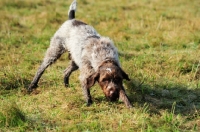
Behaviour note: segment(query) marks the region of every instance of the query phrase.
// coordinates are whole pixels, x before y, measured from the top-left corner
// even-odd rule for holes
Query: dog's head
[[[113,61],[106,61],[102,63],[97,72],[92,75],[87,79],[87,83],[88,87],[90,87],[94,85],[95,81],[97,81],[102,89],[106,97],[109,101],[116,101],[119,97],[119,93],[121,89],[123,89],[122,83],[123,79],[130,80],[127,74]]]

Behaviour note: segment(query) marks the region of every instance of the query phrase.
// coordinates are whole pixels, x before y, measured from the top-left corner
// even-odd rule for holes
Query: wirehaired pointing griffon
[[[80,68],[80,75],[79,77],[85,98],[86,102],[88,106],[92,103],[92,99],[90,93],[90,89],[95,83],[97,81],[102,89],[106,97],[110,101],[116,101],[120,98],[124,102],[127,107],[132,107],[132,106],[126,94],[122,83],[123,79],[130,80],[127,74],[121,69],[120,64],[118,57],[118,52],[111,39],[107,37],[104,37],[97,33],[97,31],[91,26],[81,21],[75,19],[75,13],[77,4],[75,0],[74,0],[70,6],[68,14],[70,19],[64,22],[64,23],[57,31],[51,39],[50,45],[46,52],[44,59],[28,89],[28,92],[32,92],[37,86],[39,80],[46,68],[57,60],[61,55],[67,51],[69,52],[70,63],[68,67],[64,70],[64,80],[65,86],[69,86],[69,78],[72,72]]]

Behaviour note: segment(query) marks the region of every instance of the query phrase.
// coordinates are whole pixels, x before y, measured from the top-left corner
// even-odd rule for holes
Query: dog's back
[[[69,20],[65,21],[57,31],[54,35],[51,40],[51,45],[53,45],[55,44],[55,40],[58,41],[58,37],[62,43],[62,45],[66,50],[70,52],[71,56],[71,58],[75,61],[78,66],[81,66],[81,54],[83,47],[86,43],[88,37],[95,36],[101,37],[100,36],[95,29],[91,26],[81,21],[75,19],[76,4],[76,0],[74,0],[70,7],[68,12]]]
[[[56,44],[54,40],[59,41],[57,40],[62,41],[62,45],[66,50],[70,52],[72,60],[74,60],[76,64],[80,67],[82,66],[82,60],[83,56],[89,60],[94,60],[91,65],[96,69],[97,69],[98,65],[107,58],[112,58],[118,62],[118,55],[113,43],[108,37],[103,37],[99,35],[95,29],[91,26],[81,21],[75,19],[75,13],[77,5],[76,0],[74,0],[70,7],[68,12],[69,20],[66,21],[59,29],[52,38],[51,43],[52,45]],[[92,41],[95,39],[98,44],[96,45],[91,43],[96,41]],[[103,50],[103,49],[107,48],[107,50]],[[110,52],[109,50],[108,46],[109,48],[110,46]],[[97,49],[101,49],[101,50],[97,50]]]

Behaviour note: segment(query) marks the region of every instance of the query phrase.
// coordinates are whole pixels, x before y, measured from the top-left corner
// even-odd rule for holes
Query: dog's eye
[[[106,82],[111,80],[109,78],[105,78],[101,81]]]
[[[116,83],[117,83],[121,82],[121,79],[119,78],[115,78],[112,80]]]

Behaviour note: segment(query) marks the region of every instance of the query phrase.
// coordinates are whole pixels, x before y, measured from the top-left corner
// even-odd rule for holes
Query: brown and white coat
[[[119,98],[125,103],[127,107],[131,107],[131,104],[126,94],[125,95],[125,90],[122,84],[123,79],[129,80],[128,76],[121,68],[118,56],[118,52],[113,42],[110,38],[101,36],[93,27],[85,23],[75,19],[76,1],[74,0],[70,7],[68,14],[69,16],[69,20],[65,21],[61,27],[57,31],[51,39],[50,45],[47,51],[43,61],[36,74],[28,89],[29,93],[35,88],[36,88],[39,80],[46,68],[57,60],[61,55],[67,51],[69,52],[70,63],[68,67],[64,70],[64,82],[67,87],[69,84],[69,78],[72,72],[80,68],[80,75],[79,77],[85,98],[88,106],[92,103],[90,92],[90,87],[92,87],[95,83],[97,81],[102,89],[107,99],[111,101],[115,101],[119,99]]]

